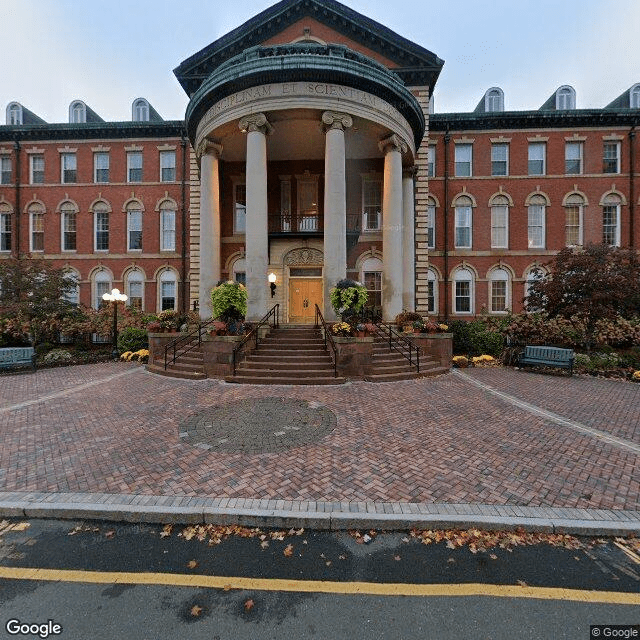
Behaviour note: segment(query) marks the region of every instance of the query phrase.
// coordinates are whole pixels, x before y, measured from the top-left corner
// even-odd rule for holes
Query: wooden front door
[[[310,323],[314,321],[315,317],[315,304],[322,308],[322,278],[291,278],[289,281],[289,322],[296,323]]]

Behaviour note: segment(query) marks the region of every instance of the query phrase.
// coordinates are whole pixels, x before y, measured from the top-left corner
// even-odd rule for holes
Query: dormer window
[[[640,109],[640,84],[636,84],[631,88],[630,93],[630,108],[635,109]]]
[[[502,90],[497,87],[489,89],[485,95],[485,112],[500,112],[504,111],[504,94]]]
[[[6,125],[22,125],[23,121],[22,106],[18,103],[13,102],[9,104],[7,108],[6,119]]]
[[[556,92],[556,110],[571,110],[576,108],[576,97],[575,90],[570,86],[567,85],[559,88]]]
[[[69,119],[70,123],[86,123],[86,105],[81,101],[75,101],[71,103],[69,111]]]
[[[149,121],[149,103],[145,99],[141,98],[134,101],[132,107],[132,121],[145,122]]]

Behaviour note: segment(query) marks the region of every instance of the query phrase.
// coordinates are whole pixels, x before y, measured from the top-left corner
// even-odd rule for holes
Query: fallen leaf
[[[115,532],[114,530],[110,530],[106,532],[105,535],[106,538],[112,538],[115,536]]]
[[[397,555],[395,555],[394,558],[395,561],[399,561],[401,560],[401,556]]]
[[[16,523],[11,526],[10,530],[15,531],[23,531],[28,528],[30,527],[30,523],[26,522],[19,522],[21,523]]]
[[[339,559],[342,560],[346,560],[346,556],[344,555],[339,555]]]
[[[517,582],[520,586],[525,587],[527,587],[528,586],[526,582],[522,580],[517,580]]]
[[[260,543],[260,546],[264,549],[268,547],[269,547],[269,542],[265,540]]]
[[[250,611],[254,606],[254,602],[251,598],[244,603],[244,607],[245,611]]]
[[[226,591],[230,591],[232,587],[230,586],[232,585],[226,584],[228,585],[224,585],[223,589],[226,593]]]
[[[199,606],[198,605],[194,605],[191,609],[190,612],[192,616],[196,617],[200,615],[203,609]]]
[[[326,564],[326,566],[331,566],[332,562],[330,561],[328,561],[324,564]]]
[[[492,553],[491,555],[490,553],[490,558],[497,561],[498,557],[497,555]]]
[[[193,569],[197,567],[198,566],[198,562],[197,561],[192,559],[193,560],[188,561],[187,563],[187,567],[191,569]]]
[[[160,534],[160,537],[163,538],[170,536],[172,531],[172,525],[164,525],[163,529]]]
[[[283,554],[286,557],[291,557],[293,554],[293,545],[290,544],[284,549]]]

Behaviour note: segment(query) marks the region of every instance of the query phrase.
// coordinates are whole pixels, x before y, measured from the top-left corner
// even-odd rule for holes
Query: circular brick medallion
[[[279,398],[249,398],[208,409],[192,415],[179,425],[180,437],[184,441],[204,449],[228,452],[255,453],[277,453],[295,447],[317,443],[335,428],[338,420],[333,412],[316,402],[309,402],[302,400]]]

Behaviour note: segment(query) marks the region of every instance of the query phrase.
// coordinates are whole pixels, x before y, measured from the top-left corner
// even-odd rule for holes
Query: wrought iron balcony
[[[268,215],[268,229],[269,235],[278,237],[297,236],[318,236],[323,234],[324,230],[324,220],[323,215],[316,213],[284,213],[277,212]],[[358,213],[356,214],[347,214],[346,219],[346,230],[348,238],[358,237],[361,231],[362,219],[362,215]]]

